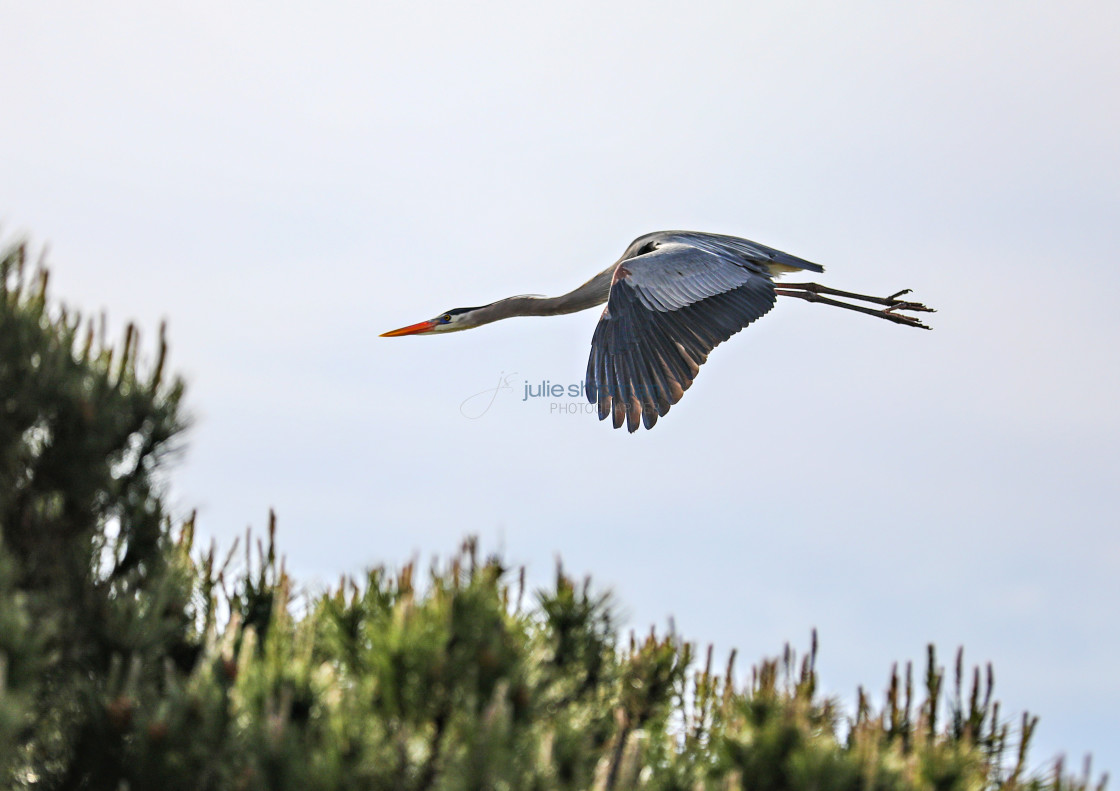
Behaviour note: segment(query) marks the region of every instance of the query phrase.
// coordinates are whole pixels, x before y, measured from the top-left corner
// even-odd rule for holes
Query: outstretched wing
[[[691,384],[713,348],[773,308],[776,297],[770,274],[763,261],[741,246],[761,247],[745,240],[702,234],[671,232],[637,239],[616,267],[606,307],[594,333],[586,380],[588,399],[597,404],[600,421],[611,415],[615,429],[625,425],[633,433],[641,422],[648,429],[676,403]],[[790,268],[817,267],[788,255],[788,259],[808,265]]]

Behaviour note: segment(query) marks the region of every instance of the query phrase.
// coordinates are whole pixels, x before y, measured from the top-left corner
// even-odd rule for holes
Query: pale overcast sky
[[[993,661],[1004,711],[1040,714],[1035,767],[1061,752],[1119,772],[1120,632],[1120,365],[1117,296],[1120,291],[1120,6],[1110,2],[992,3],[240,3],[0,3],[0,231],[49,244],[55,297],[154,330],[169,319],[173,365],[187,377],[195,426],[174,483],[174,501],[224,546],[276,508],[287,564],[303,581],[328,581],[371,565],[449,554],[468,533],[545,581],[558,554],[569,570],[613,589],[633,629],[674,620],[682,635],[753,660],[820,632],[825,688],[850,700],[857,684],[883,690],[892,661],[921,658],[934,640],[947,664],[959,644],[970,662]],[[379,339],[379,332],[516,293],[564,293],[613,261],[636,235],[673,227],[742,235],[826,265],[826,284],[881,295],[906,287],[938,310],[929,333],[793,300],[715,351],[690,392],[653,431],[627,436],[585,414],[556,413],[550,399],[523,399],[526,382],[580,383],[597,313],[516,320],[446,337]],[[481,417],[487,399],[464,400],[508,380]]]

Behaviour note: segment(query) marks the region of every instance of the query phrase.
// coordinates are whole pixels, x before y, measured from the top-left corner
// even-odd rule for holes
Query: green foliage
[[[811,789],[823,791],[1086,789],[1089,778],[1025,776],[1025,756],[1034,720],[1026,717],[1016,731],[1000,718],[989,671],[967,679],[958,653],[951,695],[931,647],[921,693],[915,692],[911,669],[893,673],[881,708],[862,691],[852,714],[818,692],[815,642],[800,663],[789,649],[736,681],[733,656],[723,673],[693,662],[693,647],[672,634],[620,641],[608,598],[558,572],[549,588],[527,593],[524,579],[468,543],[444,566],[379,569],[318,594],[297,594],[275,551],[275,520],[270,518],[267,543],[245,544],[244,562],[195,550],[193,517],[173,525],[160,496],[159,471],[181,428],[181,382],[163,380],[163,339],[154,363],[141,374],[135,330],[128,331],[119,356],[66,313],[48,308],[44,276],[28,288],[21,245],[4,251],[0,268],[0,780],[5,787],[83,789],[588,789]]]

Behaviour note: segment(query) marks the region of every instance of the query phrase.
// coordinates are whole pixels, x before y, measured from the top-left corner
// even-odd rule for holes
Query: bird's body
[[[687,390],[713,348],[772,309],[778,296],[790,296],[862,312],[913,326],[926,327],[917,319],[897,311],[930,311],[921,304],[899,301],[905,290],[885,299],[838,291],[812,283],[777,285],[772,278],[796,271],[823,272],[823,267],[772,248],[738,237],[686,231],[663,231],[643,235],[630,244],[620,259],[579,287],[561,297],[515,296],[479,307],[453,309],[436,318],[383,334],[387,336],[437,333],[467,329],[509,317],[571,313],[607,303],[594,333],[586,378],[588,398],[597,405],[600,419],[612,416],[615,429],[625,424],[632,433],[641,423],[650,429]],[[829,298],[836,296],[885,306],[877,309]]]

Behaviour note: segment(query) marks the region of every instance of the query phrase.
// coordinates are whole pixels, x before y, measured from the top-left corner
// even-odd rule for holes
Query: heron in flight
[[[511,317],[557,315],[580,311],[606,303],[593,335],[586,377],[586,391],[589,402],[597,404],[600,421],[610,416],[616,429],[625,424],[631,433],[642,423],[649,430],[684,395],[713,348],[771,310],[780,295],[856,311],[909,326],[930,329],[917,318],[904,312],[933,312],[920,303],[900,300],[910,289],[881,298],[832,289],[815,283],[774,283],[774,277],[793,272],[824,272],[822,266],[755,242],[731,236],[685,231],[660,231],[634,239],[618,261],[571,292],[555,297],[521,294],[482,306],[451,309],[432,319],[384,333],[382,337],[444,333],[465,330]]]

